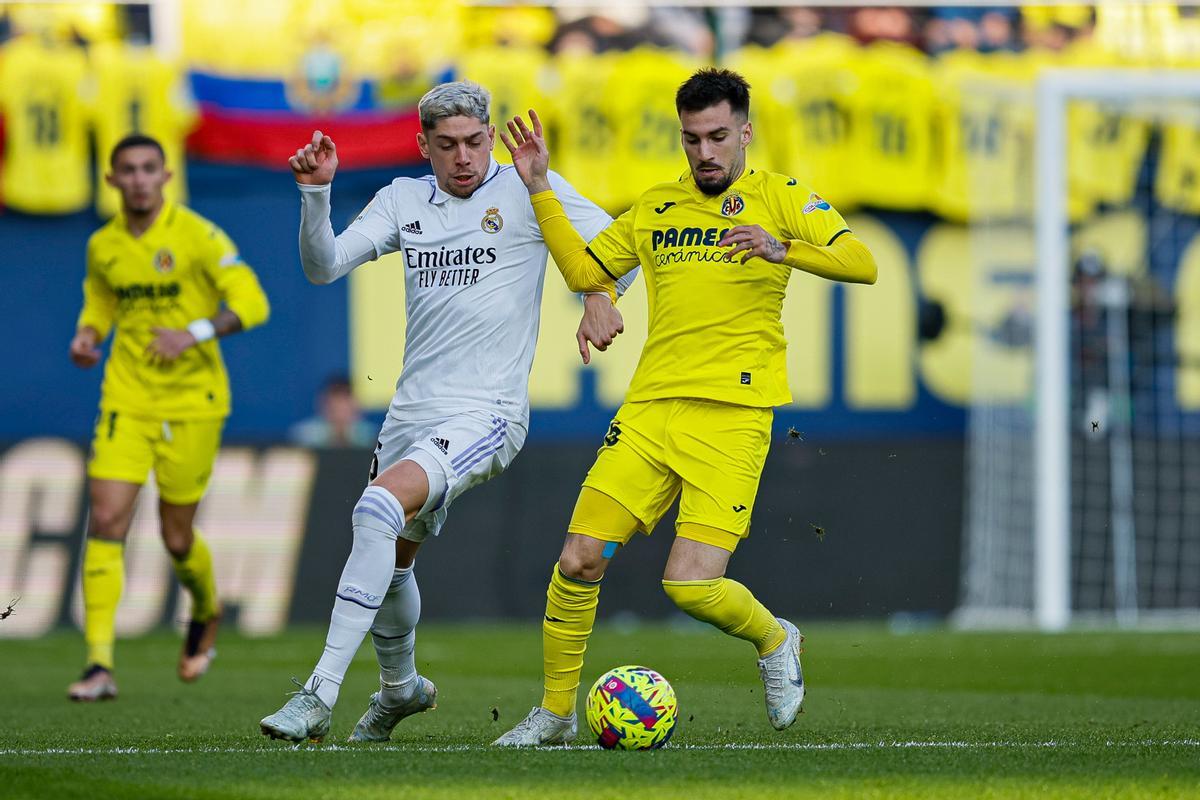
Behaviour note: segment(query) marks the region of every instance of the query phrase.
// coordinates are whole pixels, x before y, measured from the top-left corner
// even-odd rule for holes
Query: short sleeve
[[[606,228],[588,241],[588,251],[603,267],[606,272],[615,280],[636,268],[639,262],[633,235],[637,204],[615,220]]]
[[[375,249],[377,258],[382,255],[400,250],[403,246],[392,206],[392,186],[386,186],[379,190],[374,197],[346,229],[363,236],[370,240]]]
[[[793,179],[778,176],[773,180],[770,192],[778,209],[783,225],[782,233],[789,240],[801,240],[816,246],[827,246],[843,233],[850,231],[843,217],[831,204],[809,188]]]

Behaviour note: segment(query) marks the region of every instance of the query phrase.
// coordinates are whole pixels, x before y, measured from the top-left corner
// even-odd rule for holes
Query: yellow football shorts
[[[623,545],[637,531],[649,533],[679,496],[678,535],[733,551],[739,540],[748,536],[753,506],[769,445],[773,410],[694,399],[667,399],[625,403],[614,418],[583,486],[615,500],[638,520],[633,529],[615,522],[621,516],[593,494],[582,491],[568,531]]]
[[[188,505],[198,502],[205,492],[219,448],[224,419],[210,419],[167,422],[162,420],[133,416],[120,411],[102,410],[97,420],[87,474],[92,478],[143,484],[153,469],[160,497],[167,502],[178,505]]]

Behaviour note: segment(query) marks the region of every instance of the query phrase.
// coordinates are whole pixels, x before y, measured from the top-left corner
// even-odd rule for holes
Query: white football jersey
[[[376,258],[395,251],[404,252],[407,320],[403,365],[389,413],[400,419],[420,420],[444,417],[463,410],[480,410],[498,414],[528,426],[528,380],[539,330],[541,298],[548,253],[525,187],[514,167],[492,161],[483,183],[465,200],[442,191],[433,176],[397,179],[380,191],[347,230],[366,237],[373,244]],[[552,171],[549,180],[576,229],[588,242],[610,224],[611,218]]]

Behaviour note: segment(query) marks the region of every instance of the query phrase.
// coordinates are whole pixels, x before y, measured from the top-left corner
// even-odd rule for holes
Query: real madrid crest
[[[731,217],[738,215],[745,208],[745,204],[742,198],[737,194],[730,194],[723,199],[721,210],[722,216]]]
[[[504,222],[498,208],[492,207],[487,210],[481,221],[481,227],[483,231],[492,234],[498,233],[502,230]]]
[[[159,273],[166,274],[172,272],[175,265],[175,261],[173,255],[169,249],[165,248],[161,248],[154,254],[154,267]]]

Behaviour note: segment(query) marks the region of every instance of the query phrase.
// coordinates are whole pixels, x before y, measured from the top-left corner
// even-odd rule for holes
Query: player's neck
[[[151,227],[163,210],[165,202],[161,200],[153,207],[145,211],[136,211],[125,207],[124,212],[126,224],[130,234],[135,238],[140,237]]]

